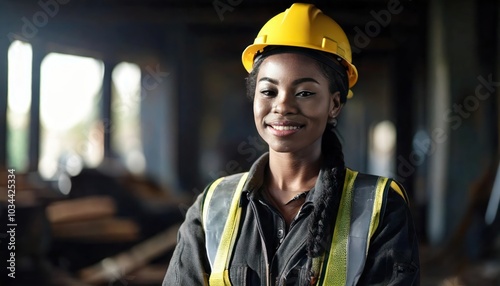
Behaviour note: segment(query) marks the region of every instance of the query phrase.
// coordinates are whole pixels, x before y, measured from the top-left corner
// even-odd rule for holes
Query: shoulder
[[[373,201],[372,201],[375,212],[377,233],[378,232],[389,229],[399,230],[407,225],[411,224],[412,218],[408,197],[404,188],[401,183],[392,178],[362,173],[357,173],[356,177],[356,181],[364,181],[363,186],[372,191],[373,197]],[[371,183],[367,186],[367,182]]]
[[[248,176],[248,172],[243,172],[222,177],[218,178],[206,186],[204,193],[203,204],[212,201],[212,199],[220,200],[221,199],[225,200],[237,191],[241,191],[246,180]]]
[[[380,176],[366,173],[359,172],[346,168],[346,183],[349,179],[349,177],[355,177],[356,184],[361,187],[369,187],[378,189],[378,192],[385,197],[397,197],[407,203],[408,203],[408,197],[404,188],[402,184],[394,179],[389,177]]]
[[[238,173],[226,176],[221,177],[215,180],[208,184],[209,185],[205,188],[205,192],[209,193],[217,188],[217,190],[222,189],[229,189],[233,188],[234,190],[235,184],[239,184],[241,180],[246,181],[247,175],[248,177],[248,172],[241,172],[243,173]]]
[[[408,204],[409,202],[408,196],[402,184],[397,181],[393,179],[390,179],[389,190],[389,195],[397,195],[401,198]]]

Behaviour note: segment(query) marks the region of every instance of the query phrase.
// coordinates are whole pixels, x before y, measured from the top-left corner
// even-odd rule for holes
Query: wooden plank
[[[110,196],[90,196],[89,197],[53,202],[47,206],[46,213],[49,221],[54,224],[68,222],[86,220],[99,218],[113,216],[117,211],[116,203]]]
[[[116,218],[110,217],[112,218],[106,218],[91,220],[62,223],[52,225],[52,233],[55,238],[69,240],[74,240],[91,242],[104,242],[133,241],[140,238],[140,227],[131,219]]]
[[[175,246],[177,241],[177,234],[180,224],[172,226],[166,230],[141,243],[129,250],[112,257],[106,258],[96,264],[79,271],[79,277],[86,283],[96,284],[119,280],[120,279],[131,272],[143,266],[156,257]]]

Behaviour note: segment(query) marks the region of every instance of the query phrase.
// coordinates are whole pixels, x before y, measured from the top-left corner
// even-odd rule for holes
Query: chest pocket
[[[256,270],[252,269],[246,265],[231,265],[229,270],[229,274],[230,280],[234,285],[242,286],[246,286],[261,285],[261,279]]]

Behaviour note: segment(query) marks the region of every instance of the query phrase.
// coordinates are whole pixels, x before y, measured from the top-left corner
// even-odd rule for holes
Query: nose
[[[288,92],[280,92],[275,98],[275,100],[273,104],[273,113],[277,113],[282,115],[293,114],[297,113],[298,109],[297,103],[295,95]]]

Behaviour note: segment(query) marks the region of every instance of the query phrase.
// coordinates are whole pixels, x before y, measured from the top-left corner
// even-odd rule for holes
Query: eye
[[[295,95],[298,97],[309,97],[315,94],[315,93],[307,91],[303,91],[299,92]]]
[[[265,90],[261,90],[260,93],[265,96],[270,97],[272,97],[276,95],[276,92],[274,90],[268,89],[263,89]]]

